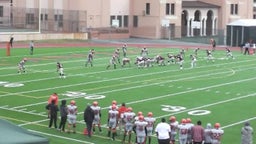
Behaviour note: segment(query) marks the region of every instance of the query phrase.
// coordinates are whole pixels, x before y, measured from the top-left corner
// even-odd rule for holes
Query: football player
[[[187,118],[186,121],[186,125],[188,128],[187,138],[187,142],[188,144],[192,144],[192,127],[195,125],[191,122],[193,121],[189,118]]]
[[[176,57],[177,61],[179,65],[181,71],[183,68],[183,64],[184,60],[182,56],[183,55],[178,54]]]
[[[124,65],[128,64],[130,68],[131,65],[130,64],[130,58],[126,57],[125,56],[122,60],[122,67],[124,67]]]
[[[128,143],[131,143],[131,136],[133,125],[135,114],[130,106],[129,108],[128,106],[127,110],[128,111],[123,114],[125,125],[124,132],[123,141],[121,142],[125,143],[126,136],[128,135]]]
[[[211,61],[214,62],[214,57],[212,56],[212,52],[210,50],[206,50],[207,58],[207,62]]]
[[[117,48],[114,53],[115,56],[119,64],[121,64],[120,59],[120,50],[121,49]]]
[[[92,68],[93,64],[92,61],[93,63],[94,53],[95,53],[94,49],[91,49],[88,54],[87,56],[87,60],[85,64],[86,68],[89,62]]]
[[[91,104],[91,109],[92,109],[94,113],[93,128],[93,132],[95,132],[95,128],[97,124],[100,134],[102,132],[100,120],[101,120],[101,107],[99,106],[97,101],[94,101],[92,105]]]
[[[27,58],[23,58],[18,64],[18,72],[19,74],[24,73],[26,73],[25,68],[25,63],[27,62]]]
[[[62,78],[66,78],[65,73],[64,75],[64,70],[63,65],[59,62],[57,62],[57,72],[59,73],[59,77]]]
[[[145,141],[147,133],[146,127],[148,124],[149,123],[144,120],[144,116],[140,115],[142,116],[139,116],[137,121],[135,121],[134,126],[134,131],[136,135],[137,140],[137,144],[143,144]]]
[[[214,127],[211,131],[212,137],[212,144],[220,144],[221,142],[221,137],[224,133],[224,129],[223,131],[220,127],[220,123],[215,123]]]
[[[147,58],[148,54],[148,50],[145,46],[144,48],[142,48],[140,55],[145,58]]]
[[[179,140],[180,144],[187,144],[188,131],[189,129],[187,125],[186,124],[186,119],[182,119],[181,122],[181,123],[182,124],[178,125],[179,135]]]
[[[231,58],[234,59],[233,55],[231,51],[227,46],[226,48],[226,53],[227,59]]]
[[[68,131],[66,132],[70,133],[71,131],[71,125],[73,129],[73,131],[72,129],[73,133],[76,133],[76,122],[78,110],[77,109],[76,102],[73,100],[71,100],[70,103],[71,104],[67,106],[68,112],[67,118],[68,122]]]
[[[109,61],[109,65],[105,68],[108,69],[109,69],[111,65],[113,65],[115,70],[116,68],[117,62],[116,61],[117,59],[115,54],[114,53]]]
[[[171,139],[171,144],[175,144],[175,138],[177,134],[178,126],[179,125],[178,121],[177,121],[175,116],[172,116],[169,118],[170,122],[171,134],[170,141]]]
[[[194,68],[196,65],[197,60],[195,55],[190,55],[191,63],[191,68]]]
[[[147,132],[148,144],[151,144],[151,137],[153,134],[154,124],[156,120],[153,116],[153,113],[152,112],[148,112],[147,117],[145,117],[145,120],[148,124],[146,127]]]
[[[116,133],[116,129],[118,121],[118,112],[116,106],[117,105],[112,105],[111,110],[109,110],[108,115],[108,128],[109,126],[108,133],[108,137],[109,137],[113,140],[115,140]],[[112,134],[112,139],[111,136],[111,132]]]
[[[127,55],[127,44],[125,44],[122,46],[123,56],[124,57],[128,56]]]

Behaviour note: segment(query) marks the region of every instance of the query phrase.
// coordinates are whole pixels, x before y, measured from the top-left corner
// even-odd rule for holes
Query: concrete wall
[[[88,33],[69,33],[65,34],[61,33],[49,33],[45,34],[15,34],[13,35],[14,39],[14,41],[22,41],[39,40],[44,40],[61,39],[74,39],[87,40],[88,38]],[[10,35],[0,35],[0,42],[8,42],[10,38]]]

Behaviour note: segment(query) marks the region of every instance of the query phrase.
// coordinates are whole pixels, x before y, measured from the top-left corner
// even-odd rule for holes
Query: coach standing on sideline
[[[171,131],[170,126],[167,122],[166,124],[166,120],[167,119],[163,118],[161,119],[161,123],[157,124],[157,125],[155,129],[156,134],[158,139],[158,144],[170,144]]]
[[[94,118],[94,114],[95,115],[93,110],[92,109],[90,104],[88,104],[84,112],[84,121],[85,121],[88,133],[88,137],[91,137],[91,132]]]
[[[192,129],[192,136],[193,144],[202,144],[204,140],[204,128],[200,125],[203,123],[199,120],[198,122],[197,120],[197,125],[193,126]]]

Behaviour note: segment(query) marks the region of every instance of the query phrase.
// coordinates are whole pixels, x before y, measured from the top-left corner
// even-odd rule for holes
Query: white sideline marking
[[[28,128],[29,131],[41,134],[53,137],[55,137],[68,140],[73,141],[74,141],[87,144],[95,144],[84,140],[79,140],[75,139],[62,136],[55,135],[42,132],[29,129]]]
[[[19,126],[23,126],[31,124],[35,124],[40,123],[45,121],[49,121],[49,119],[44,119],[42,120],[36,121],[24,123],[22,124],[17,125]]]

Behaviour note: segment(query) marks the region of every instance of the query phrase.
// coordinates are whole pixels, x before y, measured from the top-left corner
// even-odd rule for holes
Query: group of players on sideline
[[[163,66],[173,64],[178,64],[180,69],[182,70],[185,57],[185,53],[189,50],[182,49],[176,54],[171,53],[167,53],[166,57],[163,56],[159,54],[151,58],[149,57],[149,53],[148,48],[144,47],[141,50],[140,54],[136,58],[134,63],[138,68],[151,67],[155,65],[156,64],[160,66]],[[132,66],[131,65],[131,60],[127,55],[127,44],[125,44],[121,47],[122,51],[123,56],[121,61],[121,52],[120,48],[116,48],[112,55],[106,68],[107,69],[109,69],[112,65],[114,69],[116,69],[118,64],[120,64],[122,68],[126,65]],[[196,67],[198,55],[199,48],[197,48],[192,51],[194,52],[189,55],[191,68],[192,68]],[[87,59],[85,63],[86,68],[89,64],[92,68],[93,66],[93,62],[95,53],[95,49],[91,49],[87,55]],[[25,66],[26,61],[27,63],[27,58],[23,58],[18,64],[18,72],[19,74],[24,73],[26,73]],[[206,49],[206,58],[207,62],[212,61],[210,62],[215,62],[215,57],[214,59],[213,52],[215,50],[210,50]],[[57,62],[57,72],[59,73],[59,77],[62,78],[66,78],[65,74],[64,73],[63,65],[59,62]],[[234,59],[234,57],[231,52],[230,48],[227,47],[225,48],[226,52],[226,58],[229,59]]]
[[[136,113],[134,112],[132,107],[127,107],[125,103],[122,103],[120,107],[118,107],[117,101],[113,100],[108,110],[107,117],[107,135],[111,140],[115,140],[117,135],[121,134],[119,138],[120,138],[123,144],[127,142],[131,144],[134,140],[136,144],[151,144],[151,138],[155,132],[157,134],[158,142],[163,136],[163,130],[160,126],[156,125],[156,120],[152,112],[148,112],[146,116],[140,111]],[[221,144],[221,138],[224,133],[224,131],[221,127],[220,123],[215,123],[213,127],[212,127],[211,123],[207,123],[206,127],[204,128],[201,121],[197,121],[196,125],[191,122],[193,121],[189,118],[182,118],[180,122],[176,120],[176,116],[170,116],[167,129],[169,134],[167,137],[168,144],[174,144],[178,141],[181,144]],[[57,129],[61,132],[76,133],[76,123],[77,119],[78,109],[74,100],[71,100],[69,105],[66,106],[66,100],[62,100],[59,109],[58,106],[58,95],[55,93],[53,93],[48,100],[48,105],[45,107],[48,111],[48,117],[50,118],[49,127],[50,129],[53,123],[56,130]],[[90,138],[93,133],[96,133],[96,127],[98,127],[99,132],[102,133],[101,120],[102,122],[101,116],[102,118],[101,108],[98,102],[94,101],[93,103],[88,105],[84,112],[84,120],[86,124],[86,133]],[[247,121],[241,131],[242,137],[242,144],[252,144],[252,137],[253,129]],[[61,117],[59,127],[57,127],[57,114],[59,110]],[[90,114],[92,118],[91,124],[88,119]],[[93,114],[87,113],[88,107],[92,112]],[[65,130],[66,120],[68,123],[68,128]],[[136,138],[132,141],[132,135]]]

